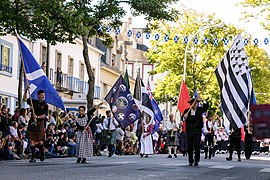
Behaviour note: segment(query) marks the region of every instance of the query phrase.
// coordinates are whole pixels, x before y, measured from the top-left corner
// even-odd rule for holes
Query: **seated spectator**
[[[7,160],[21,160],[21,158],[15,153],[16,149],[15,148],[15,144],[13,142],[9,142],[8,145],[8,153]]]
[[[18,157],[22,158],[22,142],[18,135],[18,124],[15,120],[13,123],[12,121],[12,126],[10,126],[10,134],[12,137],[11,139],[13,140],[11,141],[15,143],[15,147],[17,156],[20,156]]]

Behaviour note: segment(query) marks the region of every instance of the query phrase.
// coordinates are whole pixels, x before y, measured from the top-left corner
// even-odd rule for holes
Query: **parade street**
[[[148,159],[137,156],[114,156],[111,158],[104,156],[94,158],[86,164],[75,164],[76,158],[46,159],[44,163],[39,162],[31,164],[24,160],[18,161],[0,162],[1,176],[1,180],[34,179],[60,179],[130,179],[128,180],[135,179],[137,180],[142,179],[171,179],[198,179],[202,180],[207,179],[224,179],[266,180],[270,180],[270,156],[264,155],[252,156],[251,160],[245,160],[242,155],[242,162],[238,162],[235,158],[231,163],[224,160],[227,155],[218,155],[210,160],[204,160],[203,158],[198,167],[189,167],[187,161],[187,157],[179,156],[176,160],[175,158],[169,159],[165,157],[168,155],[156,155],[148,157]]]

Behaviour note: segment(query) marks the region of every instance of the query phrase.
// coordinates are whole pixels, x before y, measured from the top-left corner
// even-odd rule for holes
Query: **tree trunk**
[[[87,72],[89,78],[88,82],[89,88],[87,95],[87,108],[89,111],[92,107],[93,109],[94,94],[95,80],[95,76],[93,71],[91,65],[89,58],[88,49],[88,40],[87,36],[82,36],[83,46],[83,53],[84,61],[86,66]]]
[[[46,74],[49,80],[50,65],[49,67],[49,63],[50,51],[50,44],[47,40],[47,47],[46,51],[47,49],[46,55],[47,53],[46,58]]]
[[[23,77],[24,73],[23,72],[23,67],[21,61],[20,62],[19,76],[18,85],[18,109],[19,111],[22,107],[22,91]]]

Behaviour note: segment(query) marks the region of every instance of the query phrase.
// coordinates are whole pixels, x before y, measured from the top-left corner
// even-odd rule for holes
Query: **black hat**
[[[190,104],[193,104],[196,99],[196,102],[200,102],[200,100],[193,98],[187,102]]]
[[[40,90],[36,93],[38,93],[38,95],[42,93],[45,93],[44,90]]]

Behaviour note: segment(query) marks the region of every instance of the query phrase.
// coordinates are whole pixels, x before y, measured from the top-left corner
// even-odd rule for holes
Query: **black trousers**
[[[195,148],[195,162],[199,162],[200,160],[200,146],[201,136],[201,132],[199,131],[190,131],[192,132],[187,132],[188,151],[189,164],[190,163],[194,163],[194,159],[193,154]]]
[[[232,158],[233,150],[236,150],[238,155],[239,160],[240,159],[241,149],[241,136],[232,136],[231,134],[230,139],[229,153],[229,157]]]
[[[252,140],[245,140],[245,155],[246,159],[250,159],[251,156],[253,151],[253,145]]]

